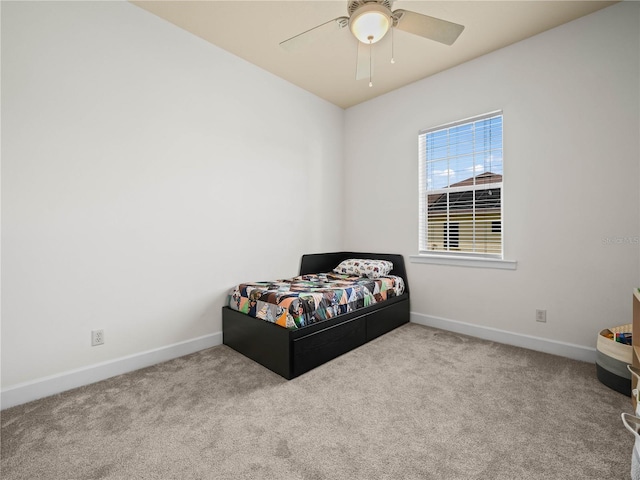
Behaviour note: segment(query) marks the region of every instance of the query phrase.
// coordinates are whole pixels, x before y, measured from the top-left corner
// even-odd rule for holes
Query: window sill
[[[442,265],[447,265],[467,267],[486,268],[516,270],[517,266],[517,261],[488,258],[483,258],[467,256],[447,255],[434,255],[422,254],[420,255],[413,255],[409,257],[410,263],[418,263]]]

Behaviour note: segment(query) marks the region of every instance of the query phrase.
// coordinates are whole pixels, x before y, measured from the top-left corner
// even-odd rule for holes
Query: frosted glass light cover
[[[378,5],[368,5],[355,12],[350,21],[350,28],[355,37],[361,42],[366,43],[375,43],[382,39],[389,29],[390,25],[390,18],[383,6],[381,9],[375,8],[371,9],[365,7],[378,7]]]

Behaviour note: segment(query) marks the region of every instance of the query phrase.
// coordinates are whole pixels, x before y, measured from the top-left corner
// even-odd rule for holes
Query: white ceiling
[[[440,1],[398,0],[393,3],[393,10],[402,8],[464,25],[465,29],[453,46],[448,46],[394,29],[394,50],[395,64],[391,64],[391,34],[374,45],[373,87],[368,87],[368,80],[355,80],[357,41],[346,27],[292,54],[278,46],[281,41],[335,18],[347,15],[347,0],[287,0],[275,1],[261,0],[249,1],[131,0],[134,4],[306,90],[343,108],[349,107],[547,30],[616,3],[612,1],[573,0],[557,1]]]

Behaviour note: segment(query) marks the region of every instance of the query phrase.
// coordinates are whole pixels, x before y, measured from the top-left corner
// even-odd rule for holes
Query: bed
[[[385,260],[392,262],[393,268],[388,275],[400,277],[405,285],[401,295],[391,295],[384,300],[344,313],[314,322],[303,322],[290,328],[252,316],[227,306],[222,308],[223,331],[223,343],[249,358],[287,379],[292,379],[382,335],[408,322],[409,318],[409,288],[403,255],[354,252],[335,252],[302,255],[299,276],[330,272],[342,262],[350,258]]]

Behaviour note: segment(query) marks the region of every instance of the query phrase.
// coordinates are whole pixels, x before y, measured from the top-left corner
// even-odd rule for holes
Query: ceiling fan
[[[392,10],[392,4],[394,0],[350,0],[347,7],[348,15],[339,17],[319,25],[281,42],[280,46],[286,50],[293,51],[334,31],[348,27],[358,41],[358,50],[356,72],[356,80],[369,77],[369,86],[372,86],[372,45],[382,39],[391,30],[393,39],[393,29],[397,29],[448,45],[452,45],[463,31],[464,26],[437,18],[402,9]],[[394,63],[392,42],[392,54],[391,63]]]

